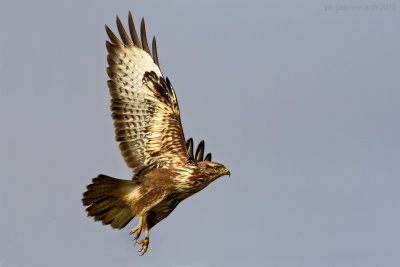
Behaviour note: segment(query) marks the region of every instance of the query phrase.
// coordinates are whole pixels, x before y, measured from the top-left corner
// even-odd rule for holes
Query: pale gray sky
[[[400,74],[400,5],[393,1],[323,1],[239,1],[3,1],[0,10],[0,118],[2,123],[0,135],[0,213],[0,267],[142,266],[352,266],[400,266],[400,178]],[[127,233],[138,221],[119,231],[87,218],[81,203],[81,195],[91,178],[100,173],[129,180],[131,174],[119,154],[110,116],[106,72],[105,23],[115,30],[115,15],[119,15],[125,24],[130,9],[137,24],[144,15],[149,36],[157,35],[159,57],[163,73],[170,77],[178,96],[186,136],[206,140],[206,151],[213,151],[213,159],[223,163],[231,169],[232,176],[220,179],[201,192],[181,203],[171,215],[151,230],[149,251],[141,258]]]

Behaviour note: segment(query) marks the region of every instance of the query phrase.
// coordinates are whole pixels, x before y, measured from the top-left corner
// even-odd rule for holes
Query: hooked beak
[[[225,169],[225,175],[229,175],[229,178],[231,174],[229,170],[227,169]]]

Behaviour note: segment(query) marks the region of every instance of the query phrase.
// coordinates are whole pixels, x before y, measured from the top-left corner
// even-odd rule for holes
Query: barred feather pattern
[[[158,65],[158,59],[156,50],[155,39],[153,39],[153,58],[151,54],[147,42],[144,24],[142,19],[141,30],[142,44],[138,40],[131,15],[129,13],[129,28],[131,36],[130,39],[117,16],[117,22],[118,30],[122,40],[122,43],[106,25],[106,30],[110,40],[106,45],[109,53],[107,59],[109,65],[107,72],[110,79],[107,83],[110,90],[112,117],[114,121],[116,140],[120,142],[119,148],[126,163],[132,169],[135,174],[148,172],[157,167],[167,167],[171,165],[184,165],[191,158],[186,147],[185,140],[181,124],[179,107],[174,90],[169,80],[164,78]]]
[[[89,216],[93,216],[96,221],[101,221],[105,225],[109,224],[114,228],[121,229],[132,220],[135,216],[132,212],[132,199],[131,195],[137,191],[138,186],[132,181],[118,179],[104,175],[100,175],[92,180],[92,184],[87,186],[87,190],[83,195],[82,204],[89,207],[86,210]]]

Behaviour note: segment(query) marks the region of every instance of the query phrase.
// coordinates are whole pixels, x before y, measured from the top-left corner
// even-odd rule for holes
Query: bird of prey
[[[195,154],[193,152],[193,142],[191,138],[185,141],[180,116],[180,111],[174,89],[168,78],[165,79],[161,72],[157,53],[155,36],[152,41],[152,54],[150,51],[146,35],[144,19],[142,19],[140,30],[141,42],[137,35],[131,13],[129,11],[128,20],[130,37],[117,16],[116,21],[117,27],[121,40],[105,25],[109,39],[106,43],[108,54],[107,58],[108,64],[107,72],[110,79],[107,83],[111,97],[111,108],[115,131],[115,137],[122,155],[128,167],[132,169],[133,175],[131,180],[123,180],[99,174],[86,189],[82,201],[89,216],[93,216],[95,221],[101,221],[105,225],[110,224],[112,228],[123,229],[135,216],[139,216],[139,224],[129,232],[134,235],[135,244],[141,244],[140,252],[142,256],[147,250],[149,245],[149,230],[172,212],[181,201],[198,192],[218,178],[225,175],[230,175],[229,170],[222,164],[211,161],[211,153],[204,158],[204,141],[200,142]],[[143,230],[146,238],[138,240]]]

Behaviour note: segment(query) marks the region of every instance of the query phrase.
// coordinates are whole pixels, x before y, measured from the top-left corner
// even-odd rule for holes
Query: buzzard
[[[123,180],[103,175],[98,175],[87,188],[82,200],[88,214],[105,225],[110,224],[112,228],[123,229],[135,216],[139,216],[139,224],[129,232],[134,235],[135,244],[141,244],[140,252],[143,256],[149,245],[149,230],[172,212],[181,201],[198,192],[218,178],[225,175],[230,175],[229,171],[224,165],[211,161],[211,153],[204,158],[204,141],[200,142],[194,155],[193,150],[193,139],[185,140],[180,117],[180,112],[174,89],[168,78],[164,79],[159,66],[155,36],[152,41],[152,54],[150,51],[146,35],[144,19],[142,19],[140,29],[141,43],[137,35],[131,13],[129,11],[128,20],[130,37],[126,32],[119,18],[115,19],[121,40],[105,25],[106,31],[110,41],[105,41],[108,52],[107,60],[109,65],[107,72],[110,79],[107,83],[111,97],[111,108],[115,131],[115,137],[122,155],[128,167],[132,169],[133,175],[132,180]],[[143,230],[146,238],[138,240]]]

